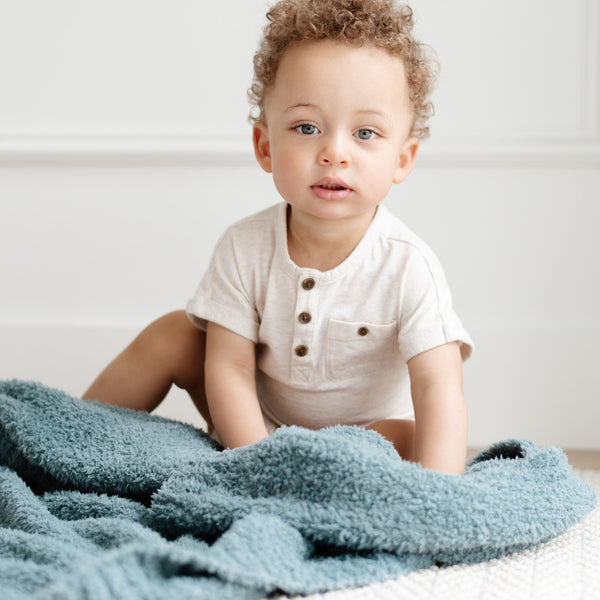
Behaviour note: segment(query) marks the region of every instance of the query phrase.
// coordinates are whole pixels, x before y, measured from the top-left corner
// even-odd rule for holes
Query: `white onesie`
[[[421,352],[452,341],[459,341],[463,361],[472,352],[472,342],[452,307],[451,296],[439,262],[429,248],[381,204],[368,230],[351,254],[337,267],[326,272],[299,267],[290,259],[287,248],[286,216],[287,204],[281,203],[232,225],[223,235],[214,250],[209,268],[187,306],[188,316],[204,330],[208,321],[212,321],[256,343],[257,393],[264,417],[276,425],[298,425],[314,429],[336,424],[365,426],[377,420],[389,418],[414,418],[406,361]]]

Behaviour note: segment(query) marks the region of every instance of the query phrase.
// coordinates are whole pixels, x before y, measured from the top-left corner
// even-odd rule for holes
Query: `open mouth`
[[[333,181],[321,180],[311,187],[314,194],[322,200],[342,200],[347,198],[352,193],[352,189],[347,186],[343,181]]]
[[[316,186],[323,189],[328,190],[340,190],[349,189],[346,187],[341,185],[335,184],[323,184]]]

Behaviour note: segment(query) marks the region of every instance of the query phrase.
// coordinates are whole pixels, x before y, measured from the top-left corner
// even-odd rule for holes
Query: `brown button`
[[[315,285],[315,282],[313,278],[307,278],[302,281],[302,288],[307,291],[313,289]]]
[[[369,330],[367,327],[363,326],[362,326],[357,330],[358,335],[362,336],[366,336],[369,332]]]
[[[304,345],[298,345],[295,349],[295,354],[300,357],[305,357],[308,353],[308,347]]]
[[[306,324],[310,322],[312,317],[311,317],[310,313],[306,312],[303,312],[298,315],[298,319],[301,323]]]

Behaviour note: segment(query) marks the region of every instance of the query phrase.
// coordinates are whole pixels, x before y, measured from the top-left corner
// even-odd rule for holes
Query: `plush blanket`
[[[401,460],[391,445],[376,433],[348,426],[312,431],[294,427],[282,428],[254,446],[224,451],[202,432],[190,426],[154,416],[73,398],[60,391],[30,382],[0,381],[0,596],[6,600],[41,599],[256,599],[276,592],[309,593],[371,583],[435,564],[482,561],[537,544],[564,532],[593,508],[596,496],[588,484],[573,474],[563,453],[557,448],[541,449],[526,441],[510,440],[490,447],[469,465],[463,477],[440,474]]]

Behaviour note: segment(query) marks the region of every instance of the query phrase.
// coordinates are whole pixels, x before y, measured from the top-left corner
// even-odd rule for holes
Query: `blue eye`
[[[376,134],[373,130],[369,129],[359,129],[356,134],[359,139],[364,140],[369,140],[373,138]]]
[[[295,128],[300,132],[305,135],[311,135],[315,134],[317,131],[317,127],[311,124],[302,124]]]

